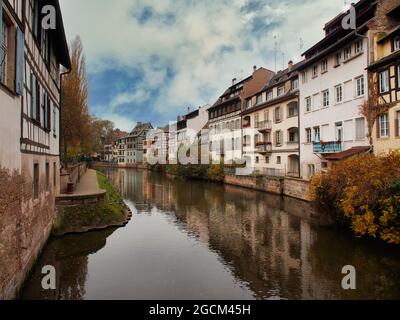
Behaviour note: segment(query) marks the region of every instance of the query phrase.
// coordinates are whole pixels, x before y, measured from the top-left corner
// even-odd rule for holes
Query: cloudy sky
[[[262,66],[275,71],[275,60],[274,47],[277,42],[277,70],[282,69],[291,58],[295,63],[301,59],[300,53],[323,37],[323,25],[343,9],[346,1],[342,0],[151,0],[60,0],[69,42],[78,35],[82,38],[88,63],[90,110],[96,116],[114,121],[117,127],[130,132],[137,121],[151,121],[154,126],[166,124],[175,119],[176,115],[186,113],[188,108],[194,109],[201,105],[213,104],[235,77],[241,79],[251,74],[253,65]]]

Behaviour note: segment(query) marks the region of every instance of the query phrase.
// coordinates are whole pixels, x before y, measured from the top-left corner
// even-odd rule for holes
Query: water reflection
[[[119,169],[105,171],[136,214],[127,228],[119,230],[113,234],[98,233],[62,238],[50,243],[46,249],[39,264],[53,260],[60,275],[60,289],[53,295],[46,295],[35,287],[41,275],[35,271],[24,293],[25,298],[50,298],[73,299],[89,298],[156,299],[268,299],[276,298],[293,299],[349,299],[400,298],[399,276],[400,258],[397,250],[358,240],[331,228],[323,227],[324,222],[308,204],[292,199],[288,199],[240,188],[197,181],[184,181],[149,172]],[[355,266],[358,272],[357,291],[344,291],[341,287],[341,268],[349,264]],[[99,268],[101,264],[111,265],[110,260],[117,272]]]

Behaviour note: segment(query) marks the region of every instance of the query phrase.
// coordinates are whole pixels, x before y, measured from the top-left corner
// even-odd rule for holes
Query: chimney
[[[236,84],[237,80],[235,77],[233,80],[232,78],[232,86],[234,86]]]
[[[255,64],[253,67],[253,71],[254,73],[257,69],[257,66]]]
[[[289,71],[291,71],[293,67],[293,62],[291,59],[288,63],[288,67]]]

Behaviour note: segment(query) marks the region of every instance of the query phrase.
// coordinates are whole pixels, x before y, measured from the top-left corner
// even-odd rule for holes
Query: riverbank
[[[132,216],[132,214],[129,209],[125,204],[123,199],[104,175],[99,172],[95,172],[95,179],[97,180],[98,188],[106,192],[102,200],[91,203],[92,197],[88,197],[90,203],[86,203],[83,199],[81,204],[72,203],[68,205],[57,205],[57,212],[53,227],[52,236],[60,236],[75,233],[83,233],[91,231],[105,229],[111,227],[123,227],[128,223]]]
[[[203,180],[222,183],[226,184],[264,192],[282,196],[285,196],[304,201],[311,202],[310,185],[310,181],[292,177],[280,177],[256,175],[242,176],[235,175],[232,170],[224,170],[224,167],[217,165],[208,166],[204,165],[189,165],[185,166],[179,165],[157,165],[153,166],[137,166],[131,168],[148,170],[158,172],[166,173],[172,176],[191,179]],[[119,167],[114,164],[100,163],[93,163],[91,166],[101,168],[118,168],[125,169],[128,167]]]

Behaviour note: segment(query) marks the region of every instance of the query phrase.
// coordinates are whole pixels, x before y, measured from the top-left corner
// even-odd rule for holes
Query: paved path
[[[83,174],[79,183],[75,186],[74,193],[73,195],[78,195],[95,194],[104,191],[99,188],[96,172],[97,171],[90,169],[88,169],[86,173]]]

